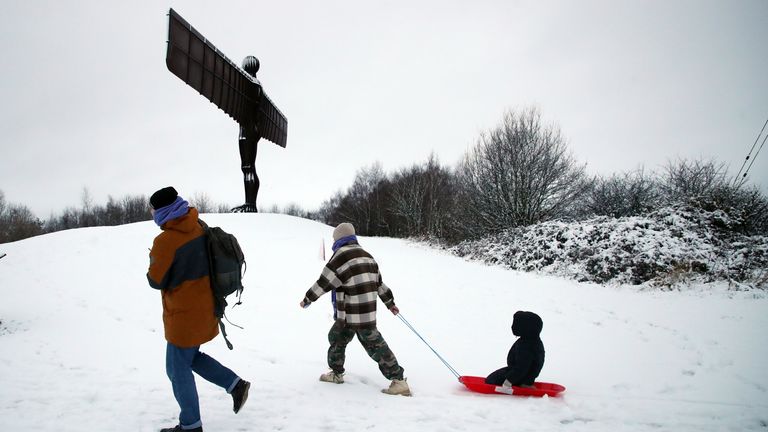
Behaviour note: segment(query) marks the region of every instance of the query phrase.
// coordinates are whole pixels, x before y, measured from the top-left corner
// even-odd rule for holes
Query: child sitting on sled
[[[543,326],[542,320],[536,313],[525,311],[517,311],[514,315],[511,329],[514,335],[520,337],[512,346],[507,357],[507,366],[497,370],[486,377],[485,382],[493,385],[509,387],[513,386],[532,387],[544,364],[545,352],[540,336]]]

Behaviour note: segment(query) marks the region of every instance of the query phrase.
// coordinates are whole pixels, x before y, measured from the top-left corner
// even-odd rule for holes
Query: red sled
[[[556,397],[564,391],[565,387],[559,384],[542,382],[535,382],[533,388],[516,386],[508,387],[498,386],[485,383],[485,377],[467,376],[460,376],[459,381],[467,387],[471,391],[487,394],[502,394],[518,396],[525,396],[542,397],[545,395],[552,397]]]

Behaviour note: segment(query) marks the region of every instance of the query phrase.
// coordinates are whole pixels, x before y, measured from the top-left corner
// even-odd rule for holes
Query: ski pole
[[[4,253],[1,255],[0,254],[0,259],[6,256],[8,254]]]
[[[419,337],[443,363],[456,377],[456,378],[460,380],[460,374],[441,356],[437,352],[415,329],[402,315],[402,313],[398,313],[397,315],[403,323]]]

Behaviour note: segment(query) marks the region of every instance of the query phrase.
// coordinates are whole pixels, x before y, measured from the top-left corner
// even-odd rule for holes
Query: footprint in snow
[[[575,418],[561,420],[560,423],[565,425],[575,423],[589,423],[595,420],[592,420],[594,419],[579,417],[573,417]]]

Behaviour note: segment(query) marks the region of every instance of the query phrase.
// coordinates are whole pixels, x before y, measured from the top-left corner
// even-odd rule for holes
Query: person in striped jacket
[[[323,269],[319,278],[306,293],[299,305],[304,309],[324,294],[331,291],[335,321],[328,334],[330,345],[327,356],[330,371],[320,376],[321,381],[340,384],[344,382],[344,373],[345,351],[348,344],[356,336],[369,356],[377,363],[382,374],[391,381],[390,387],[382,390],[385,394],[410,396],[411,392],[401,366],[376,326],[377,296],[393,314],[397,315],[399,310],[395,304],[393,295],[389,287],[383,283],[377,264],[373,257],[359,245],[353,225],[349,223],[340,223],[333,232],[333,255]]]

